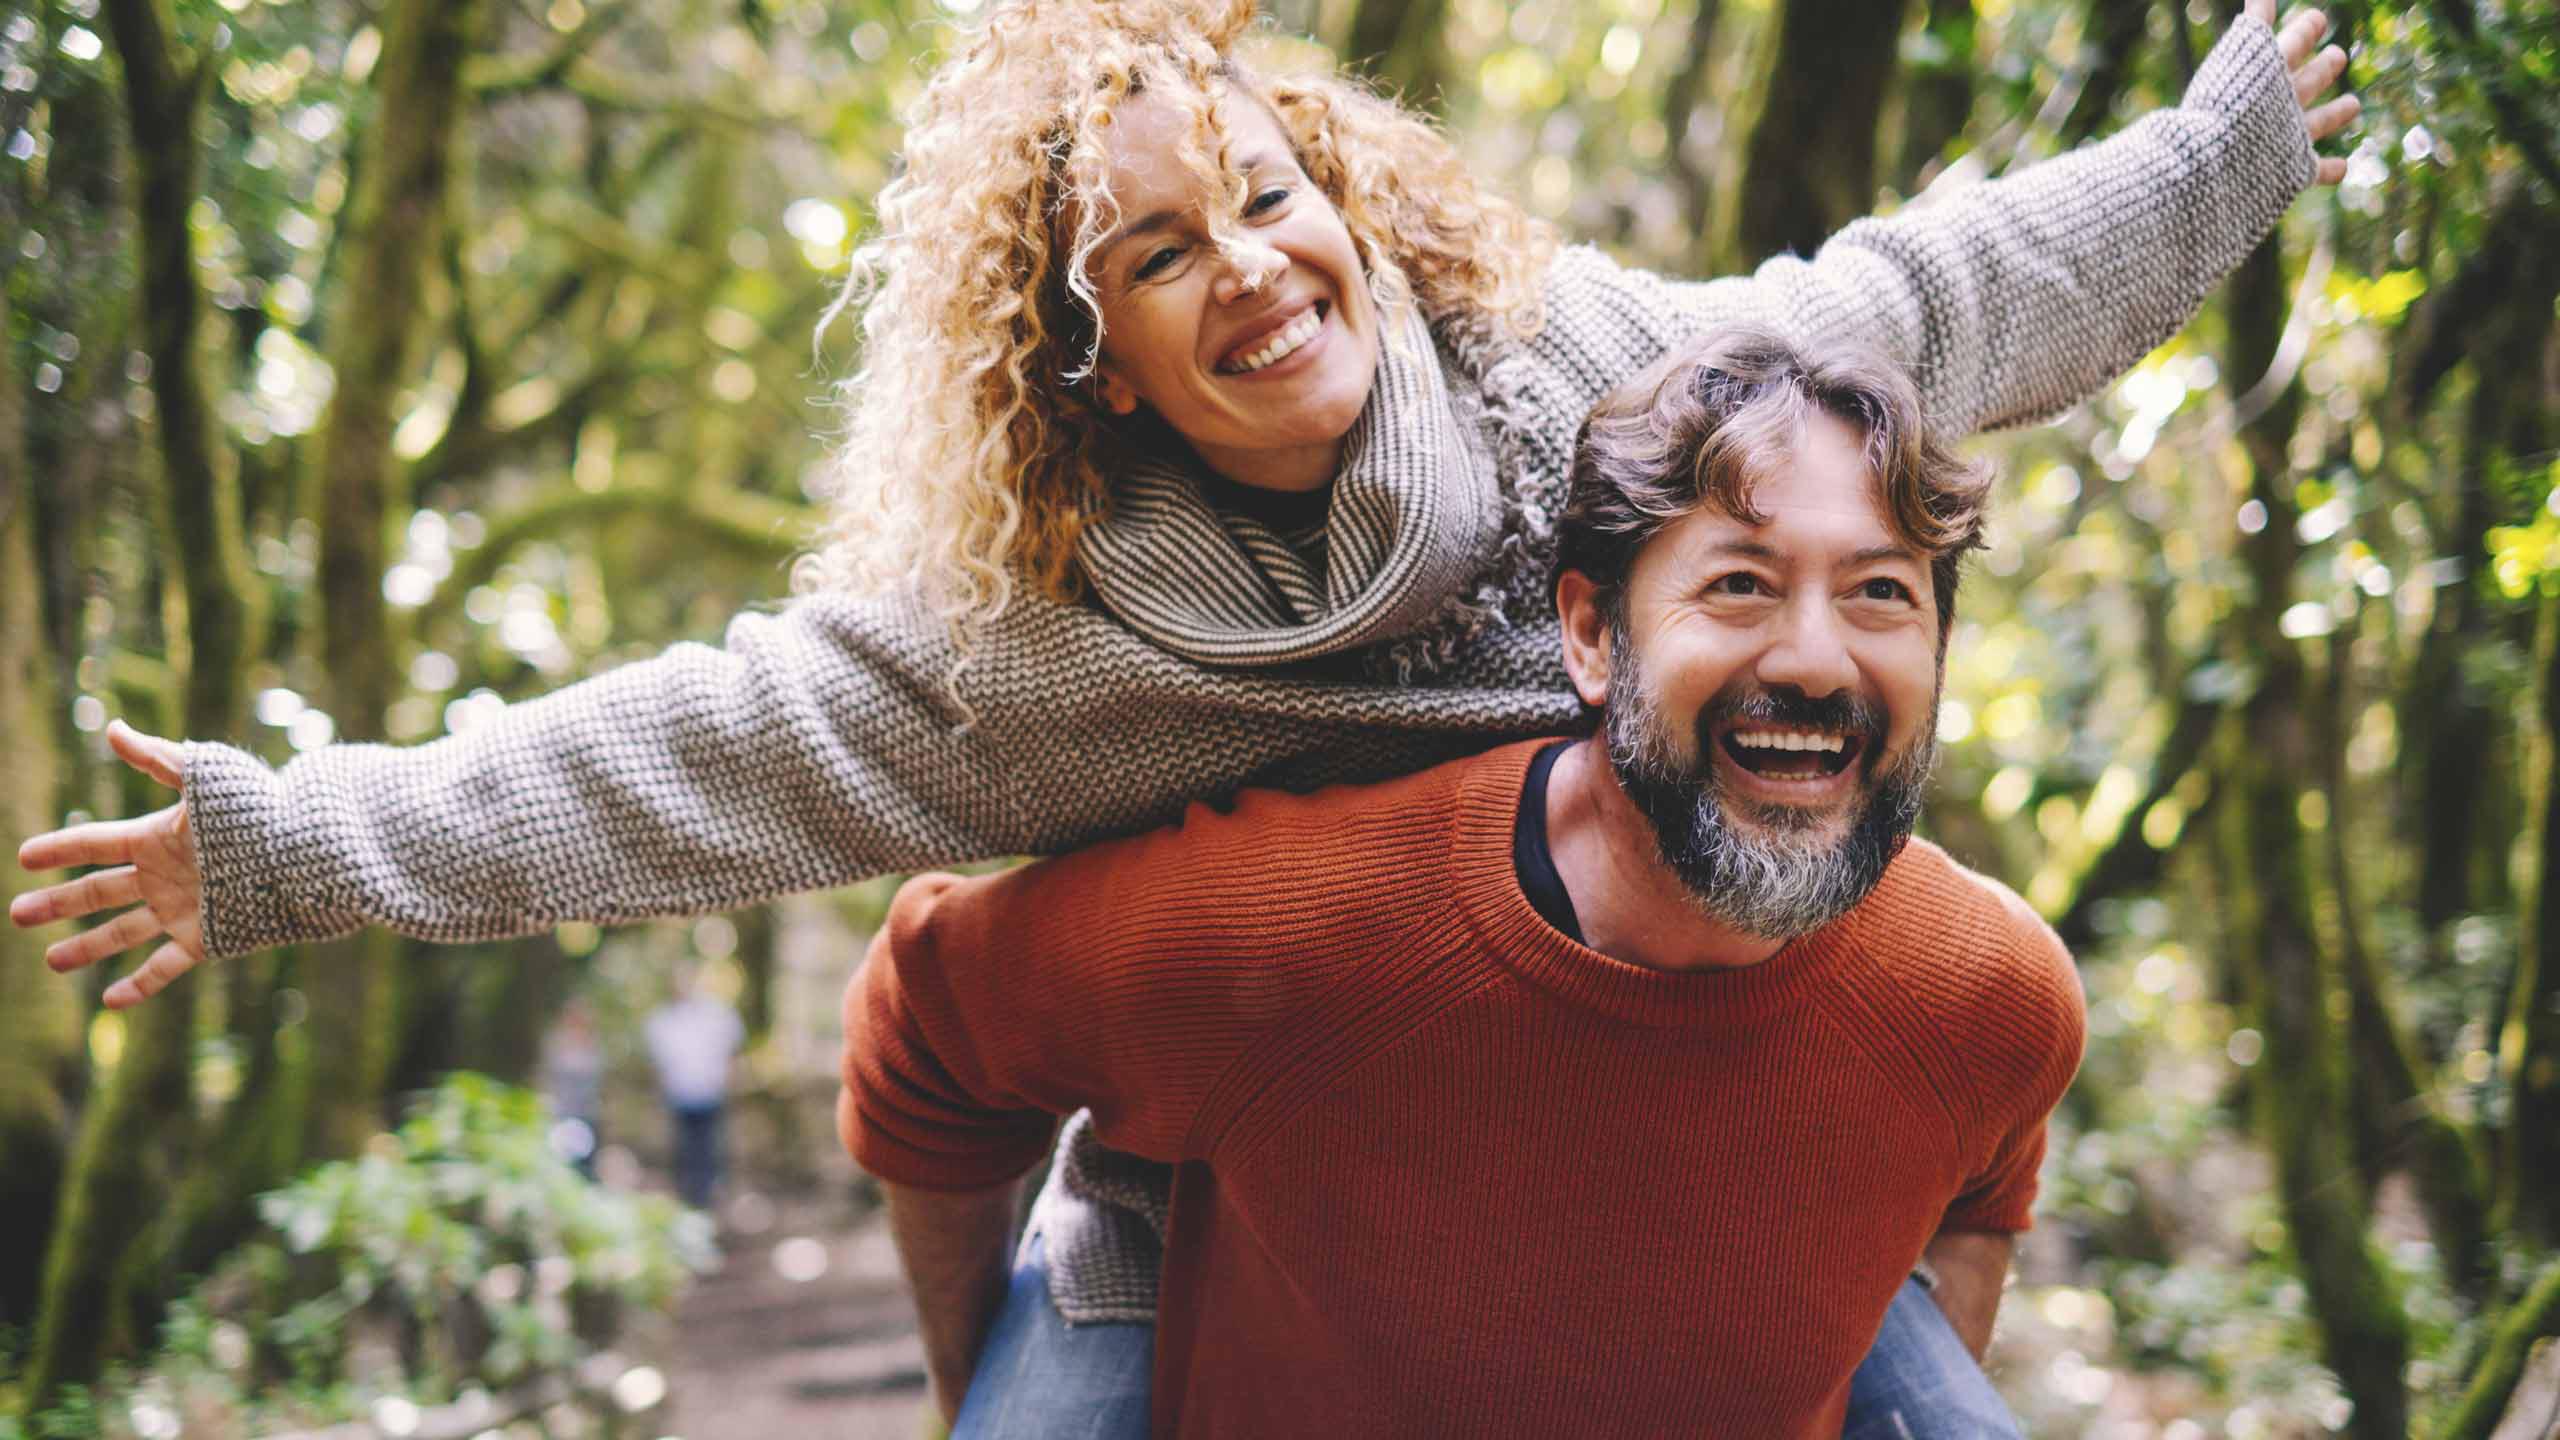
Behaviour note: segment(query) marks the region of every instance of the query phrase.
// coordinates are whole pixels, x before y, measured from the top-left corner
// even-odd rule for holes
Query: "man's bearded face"
[[[1661,855],[1709,916],[1744,933],[1782,940],[1811,932],[1846,913],[1872,891],[1916,824],[1935,759],[1936,699],[1900,754],[1884,753],[1895,719],[1877,699],[1844,691],[1815,699],[1789,687],[1767,688],[1739,674],[1691,717],[1669,717],[1623,626],[1611,627],[1611,683],[1603,730],[1618,783],[1654,829]],[[1811,750],[1770,762],[1808,768],[1847,762],[1861,768],[1846,827],[1827,824],[1838,808],[1729,796],[1718,771],[1742,763],[1743,747],[1720,751],[1718,738],[1757,734],[1830,735],[1844,742],[1836,753]],[[1675,739],[1675,725],[1692,737],[1685,754]]]

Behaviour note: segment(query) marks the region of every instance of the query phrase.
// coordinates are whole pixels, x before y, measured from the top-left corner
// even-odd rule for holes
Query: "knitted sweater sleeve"
[[[1551,310],[1603,309],[1603,323],[1563,326],[1564,365],[1597,394],[1685,338],[1717,324],[1753,322],[1804,340],[1849,340],[1879,349],[1911,370],[1934,420],[1951,435],[2045,418],[2087,397],[2176,332],[2263,238],[2314,173],[2314,150],[2273,34],[2261,21],[2238,19],[2198,72],[2180,105],[2150,114],[2107,140],[1982,183],[1929,194],[1897,215],[1849,224],[1809,259],[1781,255],[1748,276],[1689,283],[1617,270],[1587,251],[1561,262]]]
[[[1211,1096],[1235,1090],[1228,1078],[1258,1038],[1319,993],[1320,976],[1282,943],[1292,886],[1272,873],[1322,832],[1315,806],[1255,791],[1230,813],[1195,805],[1182,824],[988,877],[918,876],[902,888],[845,1000],[840,1136],[865,1171],[918,1189],[978,1189],[1024,1173],[1046,1153],[1055,1115],[1090,1107],[1098,1133],[1114,1148],[1163,1162],[1203,1155],[1213,1139],[1196,1134]]]
[[[507,709],[472,729],[416,748],[339,744],[301,756],[278,772],[238,748],[202,742],[188,746],[186,795],[202,868],[207,952],[223,956],[382,924],[420,938],[456,942],[530,932],[569,920],[609,921],[720,908],[872,874],[1018,851],[1036,837],[1018,796],[942,689],[953,656],[938,627],[898,606],[826,599],[735,620],[722,647],[689,644]]]
[[[2075,1078],[2085,1045],[2085,1003],[2076,968],[2055,933],[2015,895],[2002,890],[2010,947],[2002,962],[1978,972],[1991,982],[1978,991],[1967,1010],[1982,1023],[1970,1029],[1971,1092],[1978,1106],[1968,1139],[1973,1171],[1942,1221],[1942,1230],[2016,1232],[2030,1229],[2050,1116]]]
[[[1569,702],[1543,688],[1501,691],[1472,710],[1433,705],[1410,686],[1310,682],[1296,673],[1210,671],[1158,649],[1098,610],[1022,597],[983,636],[964,669],[943,625],[911,603],[810,597],[778,613],[741,616],[718,648],[690,643],[504,710],[470,730],[418,747],[338,744],[302,755],[278,771],[233,746],[189,745],[186,794],[201,866],[207,953],[223,957],[379,925],[419,938],[456,943],[530,933],[567,921],[613,922],[737,907],[780,895],[1005,855],[1052,854],[1166,823],[1188,802],[1319,757],[1318,781],[1387,777],[1502,739],[1552,728]]]

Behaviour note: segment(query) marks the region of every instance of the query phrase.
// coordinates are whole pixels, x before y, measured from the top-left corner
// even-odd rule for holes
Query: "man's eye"
[[[1876,578],[1863,583],[1860,590],[1863,598],[1879,601],[1908,601],[1913,598],[1910,589],[1900,581],[1886,578]]]
[[[1153,251],[1142,260],[1132,272],[1132,279],[1141,281],[1153,278],[1167,269],[1178,259],[1181,253],[1180,247],[1166,246]]]
[[[1738,572],[1715,579],[1708,587],[1710,593],[1723,595],[1750,596],[1764,594],[1765,590],[1756,576]]]
[[[1247,216],[1258,215],[1274,209],[1288,198],[1292,192],[1287,187],[1273,187],[1257,194],[1250,199],[1244,212]]]

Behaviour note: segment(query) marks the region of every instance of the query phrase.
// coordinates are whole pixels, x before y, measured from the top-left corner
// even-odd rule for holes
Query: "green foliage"
[[[151,1359],[34,1417],[22,1440],[78,1440],[129,1433],[152,1440],[161,1415],[186,1415],[190,1433],[209,1423],[215,1433],[253,1433],[270,1423],[319,1424],[350,1417],[385,1395],[436,1403],[473,1389],[500,1392],[546,1375],[564,1375],[621,1337],[630,1319],[666,1308],[694,1273],[713,1263],[709,1220],[662,1196],[613,1193],[582,1178],[549,1145],[549,1117],[534,1094],[460,1073],[420,1100],[410,1120],[358,1159],[321,1166],[259,1201],[267,1234],[231,1255],[206,1282],[170,1308]]]

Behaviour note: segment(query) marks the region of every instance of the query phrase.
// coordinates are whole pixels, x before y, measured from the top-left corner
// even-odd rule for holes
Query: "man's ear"
[[[1599,587],[1579,570],[1567,569],[1558,574],[1554,593],[1562,632],[1564,666],[1580,699],[1596,708],[1606,703],[1610,678],[1610,624],[1602,608]]]

